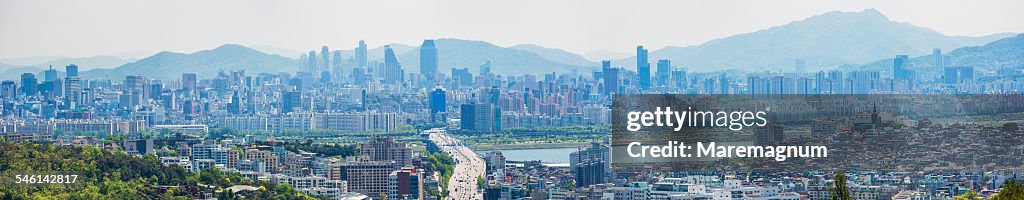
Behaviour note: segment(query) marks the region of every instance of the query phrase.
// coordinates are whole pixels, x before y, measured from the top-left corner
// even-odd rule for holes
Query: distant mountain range
[[[991,67],[1005,65],[1020,65],[1019,36],[1011,38],[1015,34],[1005,33],[980,37],[948,36],[929,29],[892,21],[876,10],[869,9],[859,12],[831,12],[759,31],[713,40],[700,45],[684,47],[671,46],[649,52],[649,60],[653,66],[660,59],[670,59],[675,66],[695,71],[740,70],[752,71],[775,70],[791,70],[795,59],[805,59],[809,70],[818,70],[816,67],[849,66],[886,69],[886,58],[891,62],[893,56],[903,54],[914,56],[930,54],[933,48],[940,48],[951,55],[954,63],[967,66]],[[85,58],[37,58],[0,61],[23,62],[54,59],[40,64],[27,65],[12,65],[0,63],[3,79],[16,79],[22,72],[37,73],[52,63],[57,70],[70,63],[78,64],[82,70],[82,77],[120,79],[127,75],[139,74],[148,77],[178,79],[184,71],[196,73],[203,77],[212,77],[219,71],[245,70],[249,73],[271,72],[294,72],[298,67],[298,56],[309,51],[297,51],[262,45],[252,48],[239,45],[228,44],[213,49],[190,53],[161,52],[139,60],[124,59],[113,56],[100,56]],[[440,72],[449,74],[451,68],[470,68],[473,73],[478,73],[480,64],[491,60],[493,72],[510,75],[577,72],[584,73],[600,68],[598,63],[573,52],[531,44],[502,47],[483,41],[456,39],[438,39],[436,43],[439,54]],[[419,73],[419,45],[390,44],[406,72]],[[614,60],[612,65],[635,70],[635,56]],[[383,45],[368,50],[368,60],[379,61],[383,58]],[[344,58],[353,57],[354,49],[340,50]],[[981,46],[1001,38],[1009,39]],[[915,58],[912,62],[917,63],[920,58]],[[600,53],[610,55],[618,53]],[[314,50],[319,54],[320,48]]]
[[[570,52],[560,49],[544,47],[538,45],[530,44],[522,44],[518,45],[512,46],[508,48],[526,51],[534,53],[548,60],[561,63],[580,66],[599,66],[600,63],[589,60],[583,56]]]
[[[493,73],[509,75],[537,74],[554,72],[563,73],[568,73],[574,70],[583,73],[587,72],[595,66],[577,65],[555,61],[551,59],[562,59],[566,53],[550,53],[562,50],[545,49],[549,54],[542,56],[532,51],[501,47],[493,44],[481,41],[454,39],[439,39],[434,42],[438,50],[439,71],[450,75],[451,68],[469,68],[474,74],[479,73],[479,66],[487,61],[491,61],[491,69]],[[402,66],[408,72],[419,72],[419,46],[411,50],[397,55]],[[584,58],[582,62],[586,62]]]
[[[266,45],[257,45],[249,47],[256,50],[272,54],[279,55],[290,58],[299,58],[300,55],[308,55],[309,50],[305,51],[301,51],[282,48]],[[382,60],[384,52],[384,45],[382,45],[367,49],[367,59],[371,61],[376,60]],[[415,48],[415,47],[409,45],[396,43],[391,43],[390,46],[396,54],[401,54],[406,52]],[[355,48],[338,50],[340,49],[328,48],[332,53],[337,50],[341,52],[343,58],[347,59],[355,56]],[[321,49],[319,48],[315,48],[315,53],[319,56]]]
[[[815,70],[819,67],[839,66],[845,64],[864,63],[900,54],[916,56],[931,53],[932,48],[940,48],[946,51],[960,47],[980,45],[1014,35],[1011,32],[980,37],[948,36],[933,30],[890,20],[877,10],[868,9],[860,12],[831,12],[759,31],[713,40],[697,46],[677,47],[672,46],[650,52],[649,59],[653,66],[658,59],[670,59],[674,65],[697,71],[707,71],[729,69],[754,70],[793,70],[794,59],[805,59],[808,70]],[[635,57],[614,60],[613,65],[629,67],[635,70]]]
[[[956,67],[973,67],[977,70],[982,71],[992,71],[1004,67],[1009,67],[1019,69],[1024,68],[1024,34],[1005,38],[980,46],[974,46],[959,48],[942,55],[948,57],[950,65]],[[924,55],[911,58],[908,64],[910,69],[922,70],[931,68],[933,73],[938,73],[942,69],[934,69],[935,58],[931,55]],[[893,58],[887,58],[860,65],[845,66],[849,69],[864,69],[888,71],[892,69],[893,63]]]
[[[298,65],[297,60],[277,55],[267,54],[241,45],[227,44],[211,50],[205,50],[189,54],[169,52],[160,52],[155,55],[111,69],[98,69],[81,72],[82,77],[93,78],[101,78],[120,79],[128,75],[143,75],[147,77],[166,79],[179,79],[184,72],[196,73],[201,77],[207,78],[215,76],[220,71],[245,70],[252,73],[266,72],[270,73],[283,72],[294,72]]]
[[[125,59],[115,56],[108,56],[97,56],[76,58],[62,57],[39,57],[16,59],[7,59],[0,62],[10,62],[15,64],[4,63],[0,63],[0,72],[3,72],[0,79],[14,79],[18,77],[23,73],[37,73],[42,71],[51,66],[58,70],[63,71],[65,67],[70,64],[75,64],[79,66],[80,71],[85,71],[93,69],[114,68],[133,61],[132,59]]]

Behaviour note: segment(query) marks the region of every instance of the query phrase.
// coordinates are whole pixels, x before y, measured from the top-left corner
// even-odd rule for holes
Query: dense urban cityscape
[[[1024,102],[1005,101],[1000,114],[978,113],[932,118],[917,118],[906,113],[864,112],[846,118],[818,120],[796,127],[768,126],[739,131],[736,137],[763,143],[813,143],[826,138],[837,153],[871,148],[890,153],[820,161],[857,170],[833,171],[809,161],[776,161],[771,159],[739,164],[724,159],[707,163],[718,167],[702,168],[679,164],[623,164],[614,162],[612,154],[613,100],[624,94],[754,95],[886,95],[909,94],[960,95],[1021,95],[1024,89],[1024,35],[1014,35],[975,47],[933,49],[930,55],[890,55],[878,65],[862,64],[816,66],[803,59],[791,59],[791,65],[760,69],[692,70],[672,59],[652,56],[644,45],[637,45],[626,65],[609,59],[583,69],[498,73],[496,62],[466,63],[456,66],[442,66],[443,52],[461,50],[444,46],[441,39],[427,39],[412,49],[419,65],[402,64],[398,46],[382,45],[382,55],[373,55],[367,40],[352,41],[352,47],[321,47],[297,56],[297,65],[274,66],[288,72],[246,71],[243,66],[206,72],[169,73],[136,71],[124,76],[86,75],[79,65],[45,66],[45,71],[20,73],[19,79],[0,81],[0,199],[554,199],[652,199],[695,200],[754,199],[793,200],[856,199],[895,200],[970,199],[1024,199],[1024,143],[1024,114],[1009,108]],[[23,175],[81,175],[71,184],[20,184]],[[963,53],[983,51],[1006,59],[980,63]],[[256,51],[242,45],[226,44],[210,51]],[[901,153],[903,148],[916,148],[928,153]],[[793,171],[768,169],[794,169],[792,165],[817,166]]]

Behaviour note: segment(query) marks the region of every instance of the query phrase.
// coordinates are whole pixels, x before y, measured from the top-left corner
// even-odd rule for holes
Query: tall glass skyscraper
[[[639,78],[640,84],[641,89],[645,90],[649,89],[651,81],[650,64],[648,61],[648,50],[641,45],[637,47],[637,70]]]
[[[362,40],[360,40],[358,46],[355,53],[357,68],[366,68],[367,66],[367,47],[366,43]]]
[[[434,43],[434,40],[424,40],[420,48],[420,73],[428,80],[433,80],[438,68],[438,60],[437,49]]]
[[[330,62],[330,55],[329,48],[326,46],[322,46],[321,54],[320,54],[322,61],[318,66],[319,68],[315,71],[317,75],[318,74],[323,71],[327,71],[329,70]]]
[[[384,82],[390,84],[399,84],[403,82],[403,73],[402,68],[399,63],[396,56],[390,46],[386,44],[385,49],[385,55],[384,78]]]
[[[78,66],[74,64],[71,64],[66,66],[66,77],[77,77],[79,73],[79,68]]]
[[[666,59],[661,59],[657,61],[656,81],[658,86],[666,86],[669,84],[671,71],[671,64],[670,60]]]

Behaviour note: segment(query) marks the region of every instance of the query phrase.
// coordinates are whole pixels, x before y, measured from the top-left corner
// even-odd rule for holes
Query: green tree
[[[1024,183],[1019,182],[1014,178],[1010,178],[1005,180],[1000,192],[990,197],[990,199],[995,200],[1024,200]]]
[[[981,199],[976,193],[973,189],[969,189],[968,191],[963,194],[955,196],[954,199],[955,200],[970,200]]]
[[[852,200],[852,197],[847,186],[846,187],[846,182],[847,178],[845,174],[841,173],[838,173],[835,175],[834,186],[829,189],[829,194],[830,200]]]
[[[486,183],[486,179],[482,176],[479,176],[477,180],[478,189],[479,188],[483,188],[485,187],[487,182]]]

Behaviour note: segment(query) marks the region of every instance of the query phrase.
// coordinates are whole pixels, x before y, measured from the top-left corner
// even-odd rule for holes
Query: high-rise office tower
[[[234,114],[240,114],[241,108],[240,103],[241,105],[241,101],[240,99],[237,92],[234,92],[231,97],[231,101],[227,105],[227,109],[229,113]]]
[[[309,51],[307,58],[306,69],[302,71],[311,73],[317,71],[318,62],[317,55],[315,51]]]
[[[460,69],[456,68],[452,68],[451,70],[451,74],[452,80],[462,86],[468,86],[473,84],[473,75],[470,73],[468,68],[464,68]]]
[[[489,75],[491,72],[491,61],[489,60],[484,63],[480,65],[480,75]]]
[[[619,83],[620,83],[619,79],[618,68],[612,68],[609,60],[604,60],[606,61],[602,61],[602,74],[604,77],[603,79],[604,83],[604,87],[603,94],[607,94],[618,93],[619,89]]]
[[[301,53],[303,54],[300,54],[298,70],[298,72],[305,72],[307,67],[308,67],[308,61],[307,54],[305,53]]]
[[[125,83],[125,91],[131,93],[142,93],[144,89],[143,83],[145,80],[144,76],[138,75],[128,75],[130,76],[126,76]]]
[[[57,81],[58,78],[57,71],[53,69],[52,65],[50,65],[48,70],[44,71],[44,81],[54,82]]]
[[[936,69],[943,69],[944,66],[942,52],[941,54],[941,49],[937,48],[934,48],[933,51],[932,55],[934,62],[933,60],[933,65],[935,68]]]
[[[342,65],[343,59],[341,53],[342,52],[338,50],[334,50],[336,51],[333,51],[332,65],[330,69],[326,69],[332,72],[333,70],[335,74],[340,74],[348,70],[343,69]]]
[[[659,86],[667,86],[669,83],[671,75],[671,64],[670,60],[666,59],[660,59],[657,63],[657,72],[656,70],[657,84]]]
[[[291,91],[287,92],[282,93],[281,108],[280,110],[282,114],[287,113],[294,112],[296,107],[300,107],[301,105],[301,92],[294,91]]]
[[[672,86],[677,89],[686,89],[687,87],[687,74],[685,70],[681,69],[679,70],[673,70],[672,73],[671,78],[672,82]]]
[[[326,71],[328,71],[330,67],[330,55],[329,48],[326,46],[322,46],[321,52],[320,56],[321,56],[322,61],[318,66],[320,67],[315,71],[316,73],[314,74],[319,74],[319,72]]]
[[[82,82],[80,78],[76,76],[77,77],[65,77],[63,84],[64,95],[66,102],[64,103],[70,103],[67,105],[76,105],[80,104],[81,100]],[[75,104],[69,104],[73,102]]]
[[[945,67],[943,71],[942,80],[943,83],[948,84],[954,84],[958,83],[959,79],[958,68],[956,67]]]
[[[152,82],[151,82],[149,87],[148,98],[155,100],[159,100],[161,98],[163,89],[163,85],[161,81],[160,80],[156,80]]]
[[[182,88],[185,92],[183,93],[188,94],[195,94],[197,91],[197,74],[193,73],[183,73],[182,76]],[[187,95],[190,96],[192,95]]]
[[[893,60],[893,79],[913,79],[913,70],[907,69],[907,65],[909,61],[909,55],[897,55]]]
[[[730,92],[730,80],[729,78],[725,73],[721,74],[718,80],[719,80],[719,94],[729,94]]]
[[[37,93],[38,89],[38,80],[36,79],[34,74],[30,73],[23,73],[21,76],[21,91],[24,95],[29,96],[35,95]]]
[[[648,50],[641,45],[637,47],[637,55],[636,53],[637,61],[637,71],[639,78],[640,85],[641,89],[645,90],[650,87],[650,64],[648,61]]]
[[[435,90],[430,93],[429,98],[429,108],[431,113],[446,112],[446,92],[443,88],[439,87],[438,86]]]
[[[962,83],[967,82],[973,82],[974,80],[974,67],[959,67],[959,76],[958,80]]]
[[[78,66],[74,64],[71,64],[66,66],[66,77],[78,77],[79,68]]]
[[[437,49],[434,43],[434,40],[424,40],[420,48],[420,73],[428,80],[433,80],[436,73],[438,69],[438,60]]]
[[[9,80],[4,80],[0,85],[0,99],[7,98],[15,98],[17,94],[17,85],[15,81]]]
[[[357,66],[355,67],[363,68],[365,68],[364,69],[368,67],[367,62],[367,47],[366,43],[362,40],[360,40],[357,48],[355,52],[356,61]]]
[[[389,45],[386,45],[385,48],[384,82],[388,84],[400,84],[404,81],[403,76],[403,72],[402,68],[397,59],[393,51]]]
[[[365,72],[364,68],[358,67],[354,68],[353,68],[350,75],[353,82],[360,85],[365,84],[368,80],[369,82],[369,75]]]

